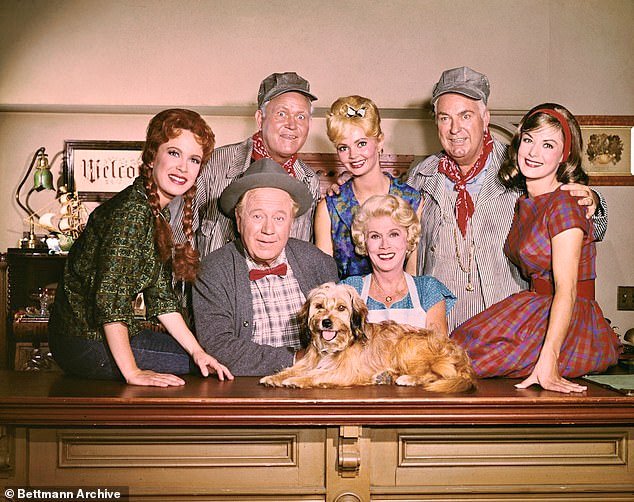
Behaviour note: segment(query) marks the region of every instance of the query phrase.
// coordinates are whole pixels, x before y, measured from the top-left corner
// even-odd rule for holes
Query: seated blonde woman
[[[355,287],[369,308],[368,320],[373,323],[388,320],[423,328],[431,329],[446,335],[448,331],[447,315],[457,299],[440,281],[430,276],[413,276],[404,271],[404,264],[407,258],[416,248],[420,236],[421,228],[418,216],[409,204],[399,197],[388,194],[371,196],[361,207],[354,217],[352,228],[352,236],[357,254],[369,256],[373,272],[364,276],[351,276],[341,282]]]

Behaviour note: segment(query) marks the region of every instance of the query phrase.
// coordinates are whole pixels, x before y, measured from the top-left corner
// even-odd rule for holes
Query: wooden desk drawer
[[[22,314],[17,314],[14,319],[12,327],[15,340],[18,341],[31,341],[35,340],[40,341],[47,341],[48,337],[48,318],[29,318]]]
[[[373,492],[462,493],[468,490],[474,493],[503,491],[512,486],[514,491],[538,492],[549,491],[560,493],[580,491],[634,491],[634,429],[620,428],[530,427],[507,428],[471,427],[473,428],[385,429],[373,428],[370,432],[372,445],[371,474]]]
[[[318,429],[187,429],[161,429],[145,428],[144,429],[33,429],[29,430],[30,464],[30,484],[35,485],[107,485],[130,486],[133,494],[150,494],[176,497],[183,494],[306,493],[324,493],[325,431]]]

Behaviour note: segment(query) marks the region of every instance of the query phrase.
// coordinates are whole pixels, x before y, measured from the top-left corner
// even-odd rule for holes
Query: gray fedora
[[[302,215],[311,207],[313,200],[311,193],[305,185],[290,175],[276,162],[269,158],[262,158],[252,163],[243,174],[224,189],[219,200],[220,208],[225,216],[232,218],[236,206],[244,194],[249,190],[257,188],[277,188],[285,191],[298,203],[299,208],[296,216]]]

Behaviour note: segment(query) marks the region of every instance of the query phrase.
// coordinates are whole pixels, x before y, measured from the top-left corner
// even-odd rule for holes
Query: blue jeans
[[[49,345],[54,359],[66,373],[93,379],[122,380],[123,376],[116,363],[105,339],[97,340],[91,340],[78,337],[60,337],[49,334]],[[169,334],[148,330],[144,330],[129,340],[137,364],[140,369],[180,375],[191,373],[190,357],[185,351]]]

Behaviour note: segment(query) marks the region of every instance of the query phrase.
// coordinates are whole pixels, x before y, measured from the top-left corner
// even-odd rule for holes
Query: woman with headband
[[[469,352],[479,377],[503,376],[524,379],[515,387],[524,388],[536,383],[546,390],[568,393],[585,391],[586,387],[566,379],[604,370],[617,362],[619,351],[618,339],[594,298],[595,248],[592,226],[585,216],[584,211],[569,193],[560,189],[561,185],[573,182],[587,184],[588,177],[581,167],[582,140],[579,125],[570,112],[561,105],[546,103],[533,108],[523,117],[510,148],[509,159],[499,172],[500,181],[508,188],[515,188],[525,193],[518,201],[513,222],[503,251],[519,268],[531,285],[530,289],[510,296],[467,321],[454,330],[451,336]]]
[[[420,193],[399,180],[384,173],[381,169],[379,159],[383,147],[384,135],[381,129],[379,111],[374,102],[368,98],[353,95],[337,99],[332,105],[327,117],[327,135],[336,148],[338,158],[352,177],[340,187],[338,194],[328,195],[317,205],[314,228],[316,245],[323,251],[334,257],[337,263],[340,279],[355,275],[365,275],[372,271],[369,258],[356,253],[351,234],[353,215],[370,196],[390,194],[401,197],[413,207],[420,217]],[[416,267],[416,253],[410,253],[407,265],[408,272],[415,273]]]

